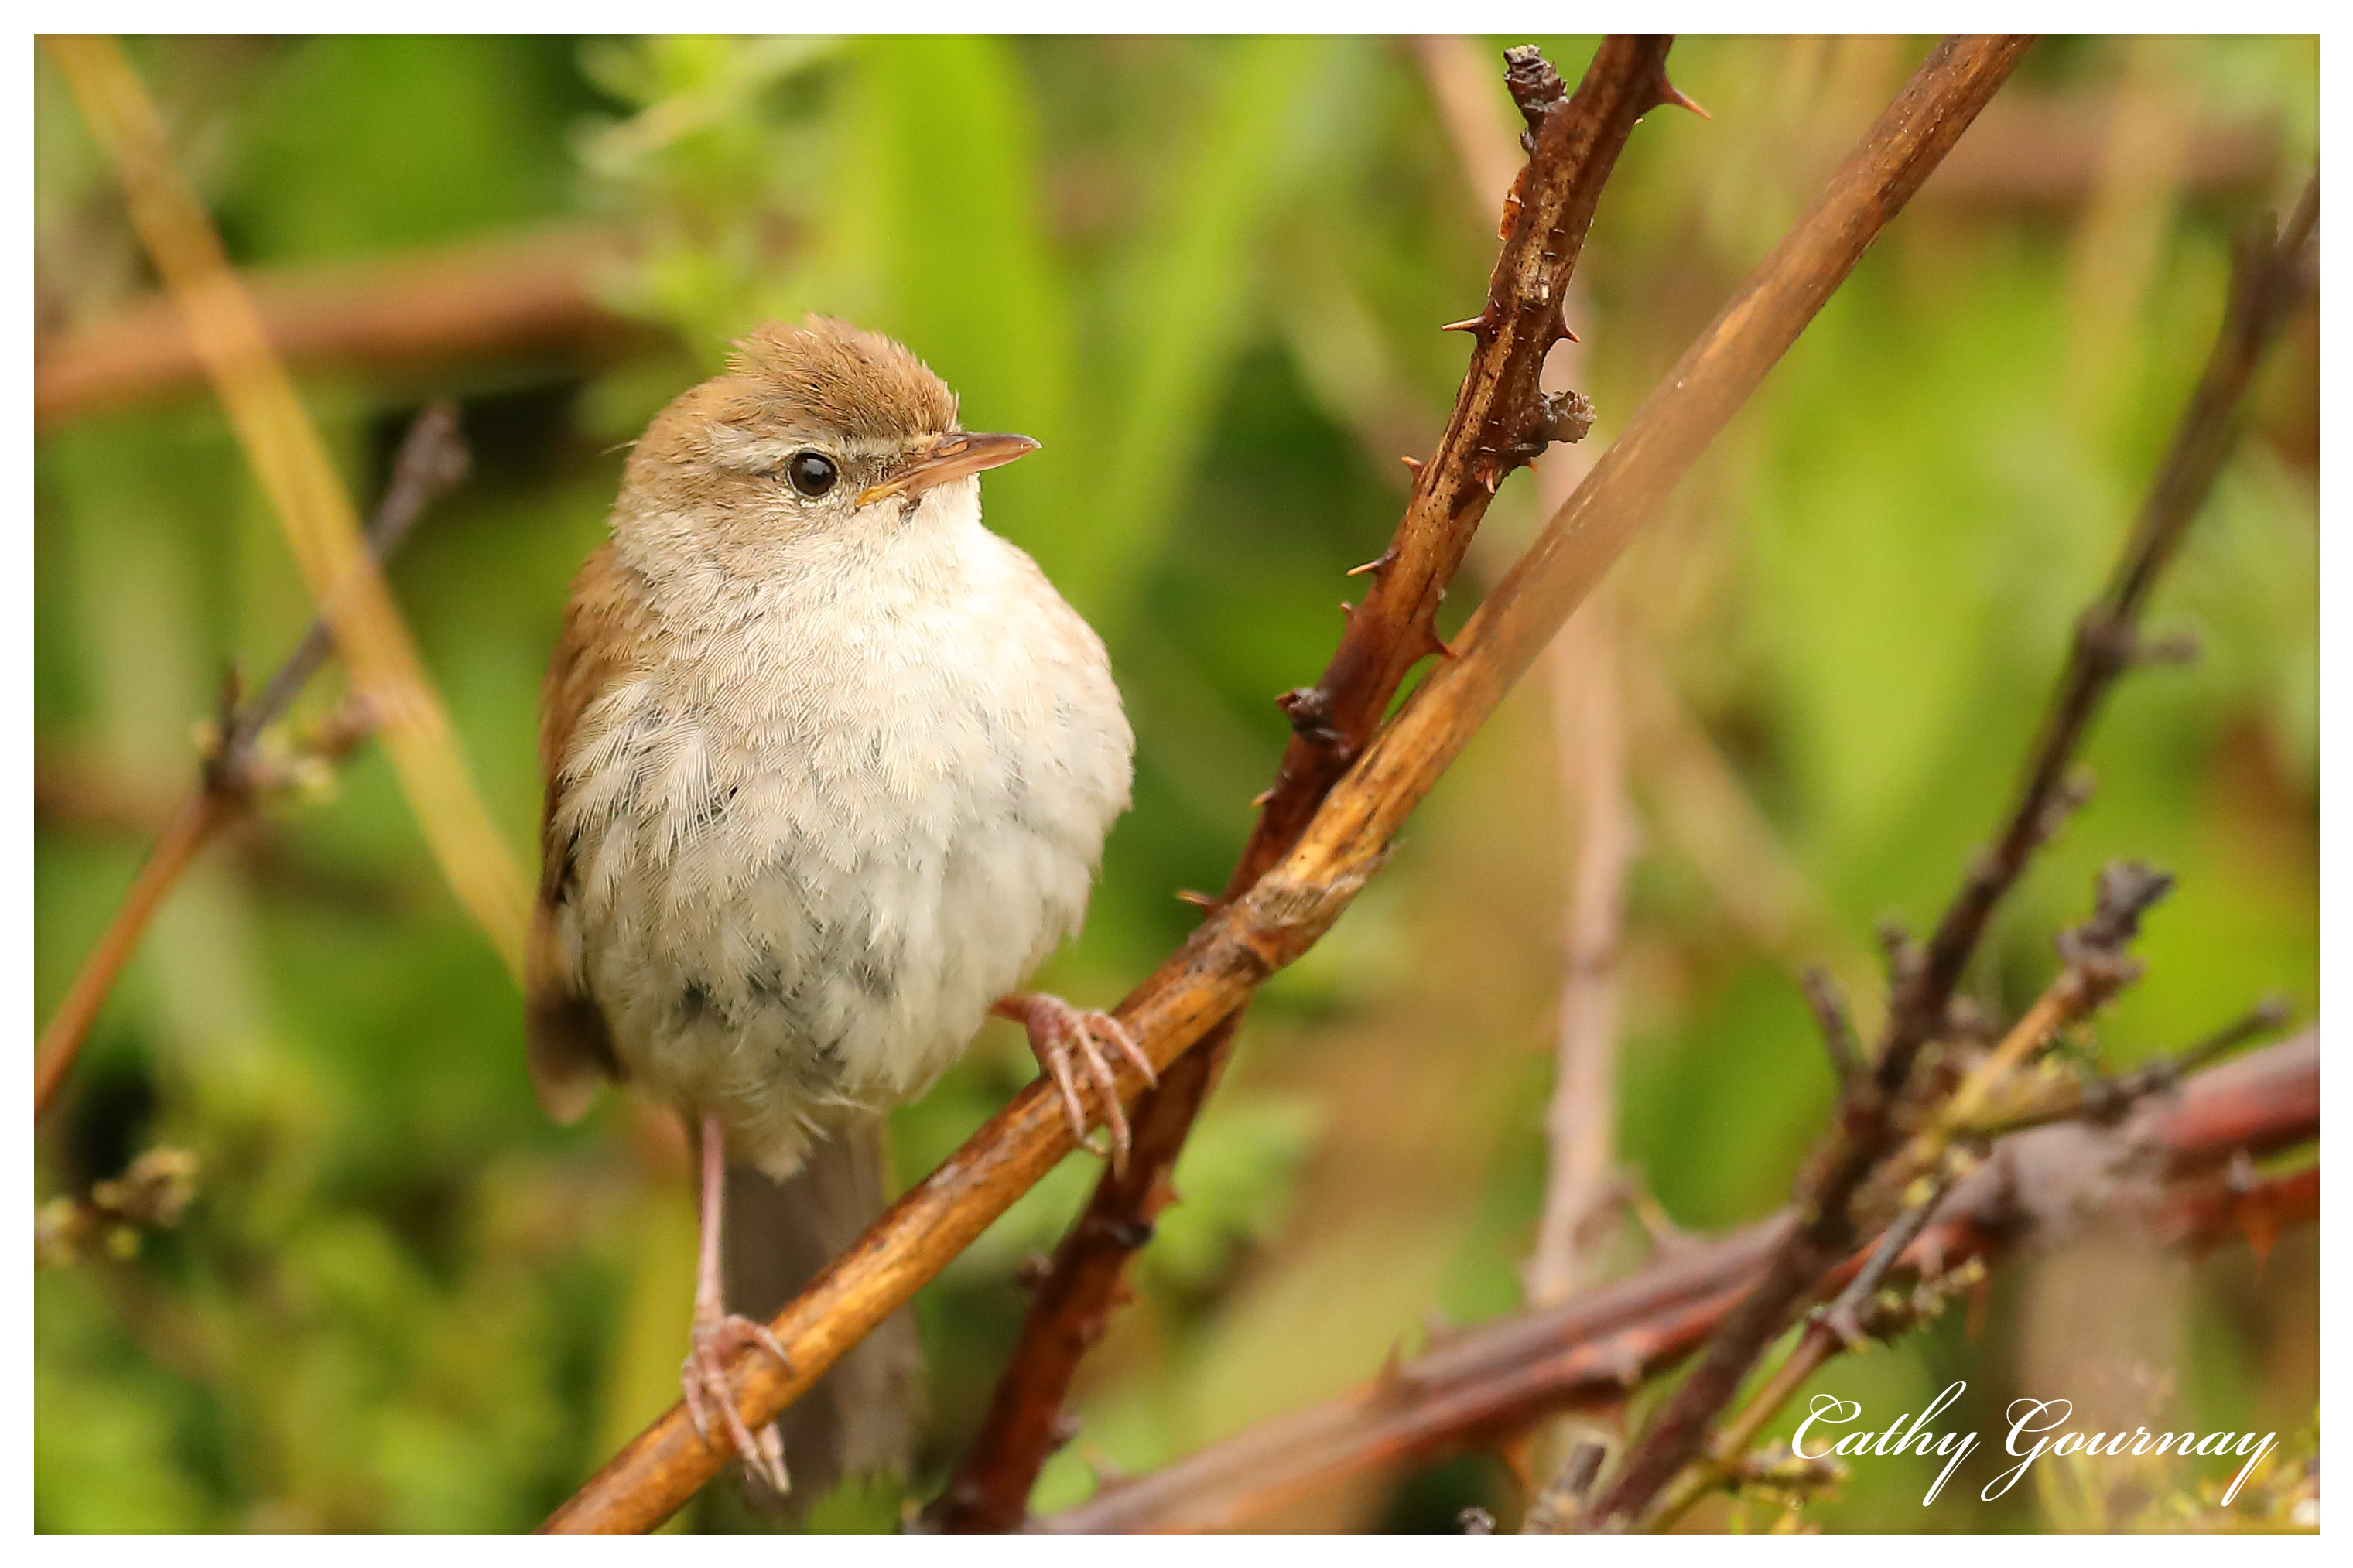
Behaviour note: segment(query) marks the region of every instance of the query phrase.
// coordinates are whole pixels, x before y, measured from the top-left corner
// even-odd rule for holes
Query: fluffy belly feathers
[[[1104,835],[1127,801],[1132,742],[1101,646],[1025,558],[1002,547],[1051,602],[1041,626],[1022,634],[968,624],[981,600],[930,592],[883,603],[787,605],[613,689],[586,713],[565,762],[559,825],[574,837],[580,887],[559,928],[631,1077],[681,1106],[719,1110],[745,1157],[777,1175],[796,1168],[809,1140],[849,1110],[881,1109],[914,1096],[965,1047],[991,1006],[1080,925]]]

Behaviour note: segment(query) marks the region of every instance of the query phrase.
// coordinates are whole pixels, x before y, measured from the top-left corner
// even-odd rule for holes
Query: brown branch
[[[1380,866],[1398,830],[1642,523],[1808,323],[2016,63],[2022,41],[1950,41],[1935,51],[1819,199],[1635,414],[1618,441],[1464,628],[1454,649],[1335,786],[1292,851],[1244,893],[1222,905],[1119,1009],[1119,1017],[1161,1071],[1237,1009],[1261,982],[1312,947]],[[770,1321],[792,1360],[788,1369],[762,1353],[730,1363],[746,1424],[764,1426],[985,1229],[1074,1145],[1050,1087],[1033,1082]],[[636,1531],[659,1523],[721,1468],[733,1450],[701,1437],[675,1405],[610,1462],[546,1522],[554,1531]],[[1132,1068],[1121,1076],[1124,1093],[1142,1087]],[[1140,1136],[1132,1171],[1146,1157]]]
[[[1100,1532],[1243,1529],[1282,1503],[1359,1475],[1393,1472],[1504,1440],[1550,1414],[1622,1400],[1628,1388],[1667,1371],[1707,1337],[1795,1222],[1788,1212],[1728,1237],[1673,1253],[1639,1273],[1551,1308],[1526,1310],[1466,1330],[1335,1400],[1261,1425],[1153,1473],[1110,1484],[1081,1505],[1037,1522],[1043,1531]],[[2278,1225],[2317,1215],[2316,1166],[2252,1191],[2232,1186],[2226,1173],[2234,1156],[2278,1153],[2316,1138],[2320,1125],[2317,1037],[2309,1033],[2199,1074],[2150,1100],[2118,1128],[2075,1123],[2020,1133],[1998,1144],[1990,1160],[1948,1195],[1906,1255],[1911,1265],[1939,1271],[2062,1238],[2089,1211],[2125,1205],[2162,1245],[2223,1238],[2254,1213]],[[1856,1254],[1836,1274],[1833,1289],[1867,1260]]]
[[[1665,100],[1667,39],[1615,37],[1602,43],[1573,98],[1533,49],[1510,52],[1529,82],[1530,154],[1504,205],[1504,241],[1482,312],[1471,321],[1476,342],[1447,427],[1431,459],[1421,467],[1404,516],[1320,681],[1280,699],[1295,731],[1260,818],[1224,890],[1229,900],[1245,892],[1294,845],[1318,805],[1369,739],[1409,669],[1440,647],[1433,623],[1438,606],[1502,478],[1556,439],[1582,436],[1547,425],[1557,410],[1537,385],[1547,353],[1565,336],[1562,303],[1603,187],[1637,120]],[[934,1528],[955,1531],[1004,1531],[1019,1522],[1039,1468],[1069,1435],[1061,1411],[1079,1361],[1105,1330],[1127,1261],[1170,1198],[1169,1174],[1229,1051],[1239,1016],[1224,1021],[1208,1044],[1178,1061],[1138,1108],[1127,1170],[1107,1172],[1034,1290],[1022,1332],[964,1462],[925,1516]]]
[[[97,943],[84,960],[37,1044],[36,1084],[36,1121],[50,1107],[100,1008],[162,901],[195,856],[220,829],[249,810],[263,792],[280,782],[280,768],[264,758],[257,745],[263,730],[282,716],[332,649],[332,634],[322,616],[253,701],[225,712],[193,790],[177,806]],[[438,403],[420,413],[405,437],[367,536],[370,554],[379,565],[396,551],[427,505],[461,481],[470,465],[454,406]],[[331,728],[327,749],[347,749],[362,739],[372,721],[364,712]]]
[[[1816,1282],[1855,1242],[1853,1199],[1877,1163],[1903,1138],[1892,1113],[1921,1052],[1944,1028],[1955,989],[1995,909],[2073,801],[2064,781],[2083,735],[2112,685],[2142,652],[2137,625],[2151,589],[2208,494],[2237,436],[2239,404],[2265,347],[2313,289],[2312,239],[2318,217],[2316,179],[2283,231],[2242,245],[2229,307],[2218,341],[2111,584],[2078,623],[2070,658],[2000,837],[1971,869],[1925,948],[1898,975],[1873,1069],[1843,1091],[1832,1126],[1801,1176],[1797,1205],[1807,1222],[1789,1234],[1763,1279],[1715,1333],[1698,1367],[1651,1420],[1591,1513],[1598,1528],[1630,1528],[1666,1482],[1699,1453],[1708,1425]]]
[[[457,363],[544,354],[600,360],[650,335],[650,329],[616,315],[596,299],[596,271],[621,253],[617,234],[586,226],[484,238],[440,249],[344,265],[281,268],[251,278],[255,301],[269,342],[290,363],[304,371],[363,370],[376,375],[413,373]],[[202,388],[206,369],[176,307],[167,296],[131,301],[81,326],[36,342],[34,408],[37,430],[47,431],[79,417]]]

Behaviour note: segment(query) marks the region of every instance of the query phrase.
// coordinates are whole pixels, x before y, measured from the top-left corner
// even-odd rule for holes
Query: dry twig
[[[1620,1184],[1613,1157],[1620,1005],[1620,953],[1628,875],[1637,853],[1638,831],[1625,778],[1626,752],[1618,630],[1606,596],[1583,605],[1555,644],[1549,658],[1559,771],[1574,803],[1570,878],[1565,913],[1554,1088],[1546,1113],[1548,1178],[1526,1279],[1531,1300],[1566,1300],[1591,1273],[1594,1219],[1611,1205]]]
[[[1157,1471],[1108,1485],[1087,1501],[1037,1524],[1055,1531],[1113,1532],[1241,1529],[1291,1500],[1366,1472],[1392,1472],[1504,1439],[1552,1413],[1622,1400],[1628,1388],[1667,1371],[1696,1347],[1742,1295],[1795,1220],[1789,1213],[1667,1257],[1637,1273],[1551,1308],[1533,1309],[1466,1330],[1340,1398],[1261,1425]],[[2316,1165],[2253,1187],[2230,1180],[2234,1158],[2280,1153],[2316,1138],[2320,1117],[2317,1037],[2309,1033],[2195,1075],[2147,1099],[2118,1127],[2078,1121],[2010,1136],[1937,1206],[1903,1263],[1940,1278],[1968,1262],[2062,1241],[2092,1203],[2122,1207],[2159,1245],[2223,1239],[2250,1224],[2275,1227],[2317,1216]],[[1849,1257],[1834,1278],[1842,1285],[1868,1258]]]
[[[2243,244],[2221,332],[2111,584],[2078,623],[2068,663],[2000,838],[1974,865],[1924,950],[1903,956],[1873,1067],[1843,1091],[1831,1128],[1801,1175],[1797,1206],[1807,1221],[1788,1235],[1764,1277],[1715,1334],[1698,1366],[1652,1419],[1589,1516],[1596,1528],[1631,1529],[1672,1477],[1699,1454],[1708,1426],[1790,1314],[1856,1239],[1855,1198],[1878,1164],[1903,1139],[1892,1112],[1923,1050],[1945,1030],[1956,987],[1997,906],[2074,802],[2066,778],[2085,730],[2117,677],[2147,654],[2137,626],[2154,584],[2201,507],[2237,437],[2237,407],[2265,347],[2313,289],[2311,246],[2318,217],[2316,179],[2283,230]]]
[[[332,651],[332,632],[322,616],[252,702],[237,706],[232,683],[194,789],[178,805],[98,942],[84,960],[37,1044],[36,1084],[36,1121],[50,1106],[101,1006],[162,901],[199,849],[222,828],[251,809],[260,796],[286,782],[288,764],[265,755],[259,744],[263,730],[280,718]],[[470,466],[454,406],[440,403],[421,412],[404,439],[367,537],[371,558],[379,564],[395,552],[425,507],[461,481]],[[363,701],[325,725],[308,749],[312,757],[331,760],[358,743],[373,726],[373,717]]]
[[[1119,1009],[1120,1018],[1165,1077],[1171,1063],[1232,1014],[1267,976],[1293,961],[1327,930],[1384,859],[1396,832],[1650,514],[1782,354],[2008,75],[2023,41],[1953,39],[1935,50],[1817,201],[1664,379],[1583,485],[1465,627],[1453,650],[1331,790],[1293,848],[1242,894],[1225,902]],[[745,1423],[764,1426],[968,1244],[1073,1146],[1050,1088],[1032,1083],[770,1321],[792,1360],[788,1370],[764,1354],[731,1363]],[[731,1451],[701,1437],[676,1405],[632,1442],[546,1522],[551,1531],[632,1531],[659,1523],[723,1466]],[[1131,1173],[1149,1157],[1140,1129]],[[1142,1083],[1131,1068],[1120,1079],[1130,1094]]]

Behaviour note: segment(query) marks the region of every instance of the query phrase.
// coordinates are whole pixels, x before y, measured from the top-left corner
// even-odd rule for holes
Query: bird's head
[[[781,548],[904,525],[923,515],[977,518],[977,475],[1038,449],[1029,437],[962,431],[955,395],[917,356],[890,338],[814,314],[797,325],[765,324],[737,343],[726,373],[689,390],[657,416],[631,452],[615,523],[636,555],[650,548],[750,570]]]

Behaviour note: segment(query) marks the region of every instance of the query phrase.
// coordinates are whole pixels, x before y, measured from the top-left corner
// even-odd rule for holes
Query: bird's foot
[[[1124,1169],[1130,1144],[1130,1132],[1108,1051],[1114,1051],[1139,1071],[1147,1084],[1157,1081],[1151,1063],[1124,1026],[1108,1013],[1075,1009],[1060,998],[1048,994],[1029,994],[1007,998],[997,1005],[997,1013],[1023,1024],[1033,1053],[1057,1087],[1074,1137],[1084,1145],[1093,1120],[1077,1078],[1082,1068],[1109,1138],[1109,1153],[1114,1169]]]
[[[681,1377],[685,1405],[699,1436],[709,1436],[711,1413],[715,1409],[744,1465],[781,1495],[790,1491],[780,1434],[773,1422],[754,1435],[742,1418],[725,1362],[737,1352],[754,1344],[764,1348],[788,1370],[793,1363],[768,1327],[736,1314],[699,1314]]]

